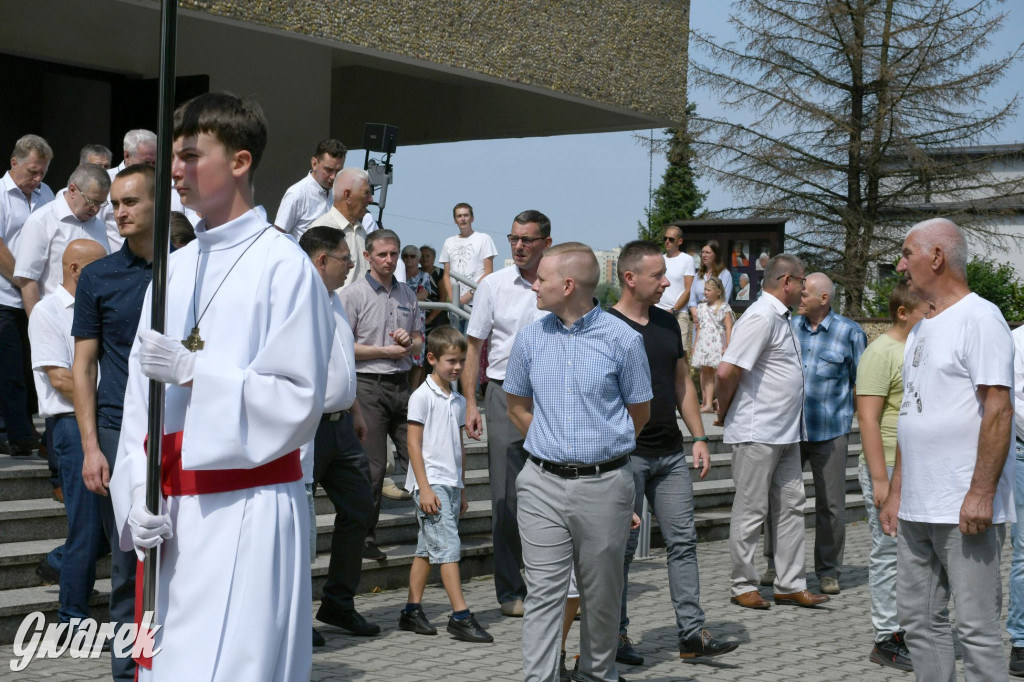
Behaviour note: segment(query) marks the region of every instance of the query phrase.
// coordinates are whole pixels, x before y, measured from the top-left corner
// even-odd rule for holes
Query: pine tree
[[[668,139],[663,141],[668,161],[668,165],[663,175],[661,185],[652,193],[653,204],[651,210],[644,208],[645,222],[638,223],[638,237],[660,244],[666,223],[681,219],[690,219],[696,216],[700,210],[706,195],[698,190],[696,183],[697,176],[692,167],[692,156],[691,139],[684,128],[669,128],[664,131]],[[688,114],[692,114],[695,107],[691,104],[688,108]]]

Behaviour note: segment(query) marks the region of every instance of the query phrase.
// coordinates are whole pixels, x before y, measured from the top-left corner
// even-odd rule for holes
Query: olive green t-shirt
[[[897,421],[903,395],[902,374],[905,344],[884,334],[867,346],[860,359],[857,372],[856,391],[858,396],[881,396],[885,397],[880,426],[886,466],[894,466],[897,441]],[[864,462],[863,452],[859,461]]]

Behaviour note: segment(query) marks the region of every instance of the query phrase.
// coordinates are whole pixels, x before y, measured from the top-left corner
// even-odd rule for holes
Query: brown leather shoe
[[[762,598],[757,590],[752,590],[730,598],[730,602],[737,605],[745,608],[758,609],[769,609],[772,605]]]
[[[805,589],[799,592],[790,594],[774,594],[774,600],[777,605],[791,605],[812,608],[830,600],[830,597],[822,594],[815,594]]]

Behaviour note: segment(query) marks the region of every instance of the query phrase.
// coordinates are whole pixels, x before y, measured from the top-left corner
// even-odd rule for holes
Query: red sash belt
[[[175,496],[217,493],[297,481],[302,478],[301,462],[298,448],[268,463],[252,469],[186,470],[182,468],[181,455],[183,431],[163,435],[162,446],[161,486],[164,496]]]

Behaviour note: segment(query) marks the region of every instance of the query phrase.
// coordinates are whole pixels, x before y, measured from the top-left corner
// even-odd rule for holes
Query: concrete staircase
[[[0,644],[10,644],[25,614],[42,610],[49,620],[55,620],[59,591],[57,585],[41,586],[34,570],[46,553],[63,542],[67,529],[63,506],[52,500],[46,463],[40,459],[16,459],[0,454]],[[464,578],[493,573],[486,436],[482,442],[467,440],[466,494],[471,505],[459,524],[463,542],[462,574]],[[360,592],[406,587],[409,567],[415,549],[417,530],[412,502],[384,500],[377,532],[378,542],[389,558],[383,562],[364,560]],[[731,474],[731,448],[722,442],[721,429],[713,426],[706,414],[705,428],[710,437],[712,468],[702,482],[693,471],[697,530],[700,541],[728,537],[730,507],[735,490]],[[331,535],[333,528],[333,506],[321,489],[316,497],[318,553],[312,568],[314,597],[318,599],[327,573]],[[847,461],[847,522],[853,522],[867,518],[857,478],[857,458],[860,452],[860,437],[855,425]],[[93,617],[105,621],[109,584],[109,561],[105,558],[99,562],[96,588],[98,592],[92,599]],[[807,501],[804,518],[808,527],[813,526],[815,492],[810,472],[804,474]],[[655,522],[652,543],[660,541]],[[688,454],[692,439],[686,436]]]

